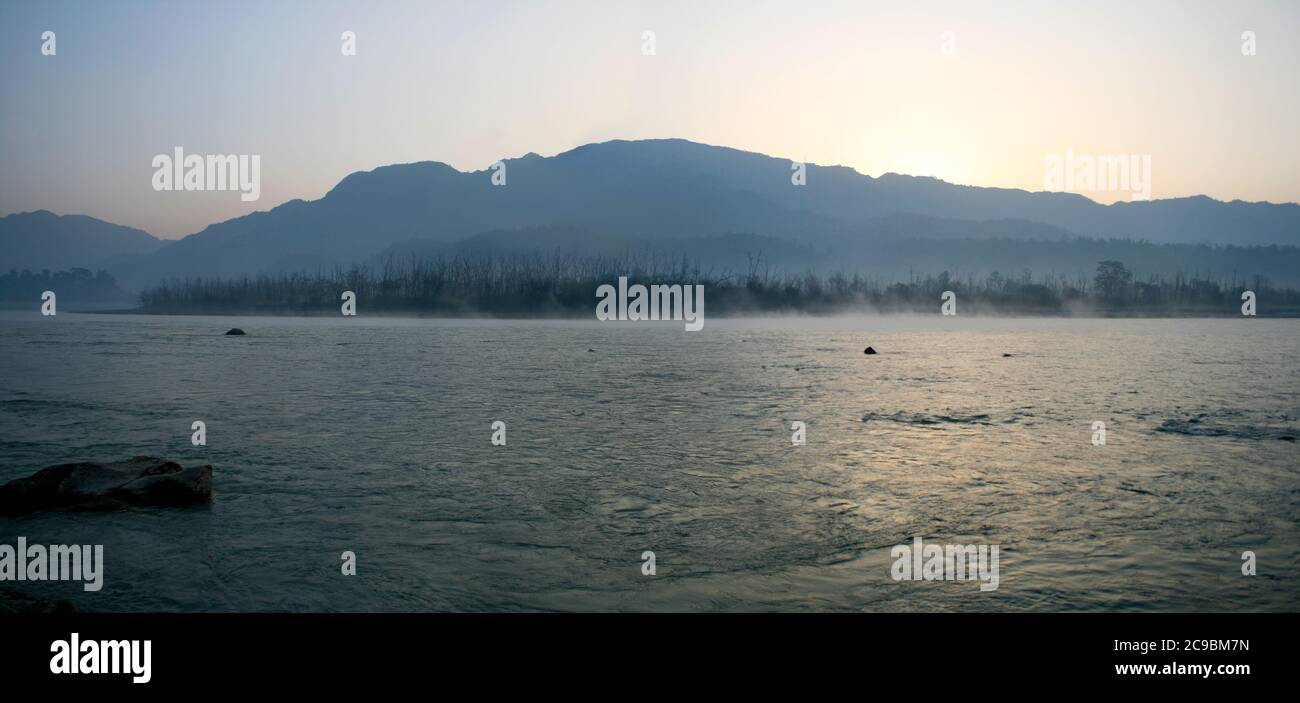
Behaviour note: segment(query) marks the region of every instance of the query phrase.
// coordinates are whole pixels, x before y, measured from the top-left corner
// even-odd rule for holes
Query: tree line
[[[37,272],[12,269],[0,276],[0,302],[17,305],[24,304],[39,305],[42,293],[47,290],[54,291],[60,301],[83,302],[129,302],[129,295],[119,288],[114,277],[106,271],[101,270],[93,272],[84,268],[73,268],[69,270],[52,272],[47,269]]]
[[[895,281],[857,274],[799,274],[774,270],[754,256],[745,271],[703,269],[682,255],[647,255],[640,257],[603,257],[555,253],[532,255],[513,254],[427,258],[413,256],[399,264],[391,258],[381,265],[220,279],[190,278],[169,280],[140,294],[143,312],[187,314],[338,314],[342,291],[354,291],[361,311],[403,314],[528,316],[592,314],[596,288],[626,275],[631,283],[704,284],[708,314],[828,314],[869,310],[881,312],[934,311],[944,291],[954,291],[963,311],[1035,314],[1239,314],[1243,290],[1255,291],[1261,315],[1300,313],[1300,291],[1276,288],[1263,278],[1222,280],[1196,275],[1138,277],[1120,261],[1102,261],[1093,276],[1053,274],[1036,278],[1031,271],[960,276],[947,271]]]

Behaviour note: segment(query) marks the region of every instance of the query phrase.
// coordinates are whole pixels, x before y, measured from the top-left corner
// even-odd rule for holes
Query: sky
[[[616,139],[678,137],[812,163],[847,165],[873,177],[889,172],[935,176],[953,183],[1044,190],[1047,160],[1067,154],[1150,156],[1151,198],[1204,194],[1227,200],[1300,202],[1300,1],[1108,1],[980,2],[561,0],[462,2],[372,0],[368,2],[0,1],[0,215],[40,209],[93,216],[172,239],[294,198],[317,199],[349,173],[394,163],[434,160],[468,171],[531,152],[550,156],[583,144]],[[244,203],[237,192],[155,191],[153,158],[178,146],[187,153],[260,155],[261,198]],[[1082,190],[1101,202],[1130,199],[1127,192]],[[356,35],[356,55],[342,54],[343,32]],[[45,31],[55,32],[55,55],[42,55]],[[1254,33],[1254,55],[1242,53],[1247,31]],[[654,52],[647,55],[646,32],[653,32]]]

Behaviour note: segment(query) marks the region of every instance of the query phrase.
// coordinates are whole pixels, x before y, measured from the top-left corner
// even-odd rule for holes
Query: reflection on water
[[[1300,466],[1295,439],[1300,431],[1300,320],[1000,320],[938,317],[845,320],[711,321],[689,335],[678,324],[559,322],[88,316],[4,313],[0,326],[0,481],[58,462],[152,454],[215,466],[216,499],[207,509],[47,514],[0,522],[0,542],[103,543],[107,565],[103,592],[86,595],[77,584],[24,584],[24,592],[94,610],[414,610],[637,609],[1022,610],[1296,610],[1300,605]],[[1000,544],[1001,586],[985,594],[973,583],[892,581],[889,548],[918,536],[935,543]],[[208,447],[189,445],[192,421],[206,421]],[[356,552],[358,576],[340,575],[340,553]],[[793,421],[807,422],[807,446],[790,446]],[[1244,550],[1258,554],[1258,576],[1239,573]],[[490,443],[495,419],[508,424],[507,446]],[[656,553],[657,576],[640,574],[644,550]],[[1092,445],[1095,421],[1106,423],[1107,445]],[[221,336],[237,324],[248,337]]]

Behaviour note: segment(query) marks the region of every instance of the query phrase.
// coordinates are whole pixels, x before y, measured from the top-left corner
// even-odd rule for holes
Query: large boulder
[[[132,505],[179,506],[210,502],[212,489],[212,466],[204,465],[185,468],[174,462],[152,457],[138,456],[128,460],[105,464],[86,462],[56,465],[41,470],[29,477],[15,480],[0,487],[0,514],[13,515],[56,508],[111,509]]]

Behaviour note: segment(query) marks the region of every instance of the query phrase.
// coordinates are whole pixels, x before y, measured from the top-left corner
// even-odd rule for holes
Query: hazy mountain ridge
[[[593,233],[584,240],[596,251],[622,245],[696,249],[720,236],[748,235],[755,246],[768,242],[767,260],[797,267],[826,260],[854,267],[866,262],[925,270],[945,260],[945,253],[917,250],[939,241],[1023,239],[1060,242],[1081,236],[1141,240],[1153,243],[1300,244],[1300,205],[1217,201],[1204,196],[1103,206],[1080,195],[954,185],[937,179],[889,174],[873,178],[842,166],[807,165],[807,186],[791,185],[791,160],[677,139],[591,143],[547,158],[532,154],[504,161],[506,185],[492,186],[492,170],[462,172],[438,161],[398,164],[350,174],[318,201],[291,200],[274,208],[212,225],[174,243],[114,264],[112,269],[128,286],[141,287],[165,277],[224,276],[322,268],[372,260],[394,247],[427,250],[477,237],[478,245],[538,249],[508,232],[537,233],[556,228]],[[994,266],[1011,271],[1025,265],[1015,248],[1001,248]],[[473,241],[446,251],[473,251]],[[1078,270],[1090,270],[1097,262],[1080,260]]]
[[[125,258],[148,254],[164,247],[167,243],[141,230],[107,222],[83,215],[58,215],[44,210],[0,216],[0,270],[63,270],[75,268],[95,269],[112,267],[121,263]]]

